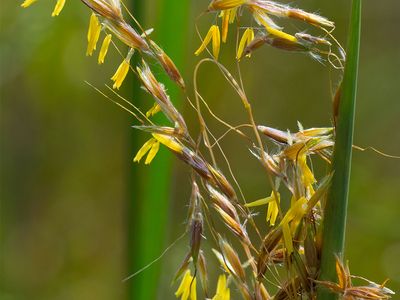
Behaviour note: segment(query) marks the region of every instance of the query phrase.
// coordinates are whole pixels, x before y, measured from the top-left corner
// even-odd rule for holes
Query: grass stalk
[[[164,150],[159,153],[150,168],[142,165],[138,166],[130,166],[128,218],[128,262],[129,272],[132,273],[148,264],[161,254],[166,246],[166,238],[168,234],[168,216],[170,211],[171,195],[172,155]],[[169,48],[163,48],[174,61],[177,67],[181,69],[184,63],[184,44],[186,40],[186,33],[189,2],[156,0],[149,4],[159,8],[155,25],[156,30],[152,35],[157,35],[157,40]],[[143,272],[128,281],[128,299],[157,299],[158,289],[162,267],[160,264],[154,264]],[[166,85],[169,94],[176,107],[180,106],[178,102],[180,91],[175,85],[169,83],[168,76],[158,76],[158,79]],[[132,1],[132,9],[141,24],[154,24],[154,22],[145,22],[144,17],[147,1]],[[144,95],[136,81],[133,90],[135,100],[144,103],[151,103],[148,98],[140,99],[139,95]],[[136,133],[130,132],[132,149],[133,152],[141,147],[143,140],[138,141]]]
[[[323,237],[320,280],[337,281],[335,266],[335,256],[343,257],[345,237],[347,209],[349,188],[351,165],[356,99],[359,55],[361,27],[361,0],[352,0],[352,7],[346,63],[345,68],[341,94],[339,105],[336,132],[336,139],[332,166],[334,173],[324,212],[324,220]],[[327,290],[319,289],[318,299],[324,300],[337,299],[336,295],[329,293]]]

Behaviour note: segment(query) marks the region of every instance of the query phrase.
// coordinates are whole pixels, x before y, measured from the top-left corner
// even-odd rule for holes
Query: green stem
[[[161,149],[150,166],[136,165],[130,165],[128,216],[128,272],[133,273],[151,262],[161,254],[165,248],[168,231],[168,216],[170,211],[171,201],[172,156],[167,150]],[[184,64],[184,56],[188,11],[190,1],[176,1],[158,0],[151,3],[157,10],[157,22],[151,21],[146,23],[143,17],[147,1],[132,1],[132,9],[136,18],[145,26],[147,23],[155,25],[156,31],[150,35],[165,51],[174,61],[180,70]],[[162,267],[161,263],[156,263],[128,281],[128,299],[157,299],[158,289]],[[179,107],[180,90],[165,76],[161,75],[157,79],[165,84],[171,98],[175,105]],[[151,99],[147,95],[140,99],[139,95],[144,95],[140,90],[136,78],[133,94],[133,99],[143,104],[142,107],[150,108],[152,104]],[[132,151],[137,151],[143,142],[137,138],[139,132],[130,131]]]
[[[350,177],[355,113],[358,69],[361,27],[361,0],[352,0],[352,8],[350,30],[349,34],[348,49],[338,113],[336,132],[336,139],[332,167],[334,172],[331,186],[324,211],[324,221],[320,280],[335,282],[337,279],[335,267],[335,256],[343,259],[345,236],[348,196]],[[318,293],[318,299],[336,299],[337,296],[321,288]]]

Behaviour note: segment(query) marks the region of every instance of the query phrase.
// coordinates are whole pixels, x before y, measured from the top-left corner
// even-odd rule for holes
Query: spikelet
[[[238,278],[243,282],[247,281],[246,280],[246,277],[245,272],[241,263],[238,255],[231,245],[224,240],[222,238],[220,241],[220,245],[224,259],[228,261],[231,268],[231,272]]]

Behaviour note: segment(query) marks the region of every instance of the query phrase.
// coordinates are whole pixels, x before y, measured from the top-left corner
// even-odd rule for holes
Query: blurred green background
[[[142,184],[157,190],[158,182],[144,182],[149,167],[134,165],[131,159],[146,136],[131,129],[133,119],[84,83],[85,80],[100,88],[110,79],[120,61],[118,54],[111,50],[104,65],[99,67],[95,57],[86,58],[86,35],[89,13],[86,7],[77,1],[69,1],[59,18],[50,18],[54,3],[40,1],[28,9],[22,10],[15,1],[3,1],[0,6],[1,28],[0,39],[1,71],[0,77],[1,99],[1,152],[0,299],[127,299],[128,287],[152,270],[147,270],[130,281],[122,282],[123,278],[136,271],[129,262],[133,245],[128,233],[140,235],[140,229],[130,218],[140,218],[140,211],[128,211],[138,203],[146,203],[146,196],[139,193]],[[378,282],[390,277],[389,288],[400,291],[400,160],[386,158],[370,151],[354,151],[347,235],[347,254],[352,272]],[[360,146],[374,146],[388,153],[400,155],[400,76],[399,1],[389,0],[383,3],[378,1],[364,1],[359,90],[356,118],[355,143]],[[258,123],[294,131],[298,119],[306,127],[330,125],[331,108],[330,91],[330,76],[327,68],[305,56],[285,53],[265,47],[255,53],[251,60],[244,60],[241,65],[246,90],[255,106],[255,115]],[[163,219],[155,216],[161,213],[165,218],[165,234],[158,242],[162,249],[155,249],[153,258],[183,233],[190,186],[187,167],[171,157],[173,164],[168,193],[159,199],[160,207],[167,207],[143,222],[156,223]],[[247,122],[240,103],[215,66],[205,64],[199,72],[199,89],[216,113],[233,124]],[[229,135],[222,143],[248,200],[263,197],[268,191],[259,165],[251,158],[245,145],[234,135]],[[190,87],[193,69],[198,59],[192,54],[199,43],[194,26],[195,19],[209,3],[203,1],[192,1],[186,6],[170,4],[186,11],[182,13],[186,23],[182,48],[172,45],[155,31],[154,37],[178,63]],[[161,269],[161,280],[150,282],[157,299],[172,299],[175,288],[170,285],[171,277],[187,250],[187,238],[184,238],[153,267]],[[328,1],[303,0],[294,2],[296,6],[325,15],[336,22],[336,37],[345,45],[349,6],[349,0]],[[170,37],[183,28],[166,21],[177,16],[164,0],[140,1],[142,24],[146,29],[164,23]],[[144,93],[133,92],[133,78],[128,78],[121,93],[134,101],[143,98]],[[191,127],[195,129],[194,113],[178,92],[175,101],[180,102]],[[223,46],[221,60],[234,70],[232,46]],[[203,34],[214,17],[206,16],[197,21]],[[160,161],[155,160],[153,168],[163,168],[170,155],[164,150]],[[210,119],[210,125],[218,135],[225,129]],[[285,25],[289,30],[306,28],[300,23]],[[230,34],[230,44],[234,43],[235,36]],[[148,235],[149,240],[159,237]]]

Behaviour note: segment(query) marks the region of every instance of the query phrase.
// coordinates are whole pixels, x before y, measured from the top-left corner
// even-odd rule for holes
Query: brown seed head
[[[192,219],[190,232],[191,236],[190,244],[191,248],[191,255],[193,259],[194,264],[198,263],[197,262],[199,252],[200,248],[203,230],[203,218],[201,214],[202,213],[196,213]]]
[[[236,194],[232,186],[231,185],[222,173],[210,165],[208,167],[217,185],[225,194],[230,199],[236,199]]]
[[[174,63],[171,59],[154,41],[150,41],[152,47],[153,47],[156,57],[169,77],[175,82],[183,89],[185,89],[185,84],[183,79],[178,69]]]
[[[262,125],[256,127],[262,133],[272,139],[278,142],[287,144],[290,141],[288,140],[293,140],[294,136],[291,134],[287,132],[283,131],[273,128],[265,126],[260,126]]]
[[[329,41],[324,38],[312,36],[312,35],[304,33],[296,33],[295,36],[297,38],[315,45],[323,45],[330,46],[332,45]]]
[[[300,20],[316,26],[321,26],[334,27],[334,23],[326,18],[321,16],[303,11],[303,10],[291,8],[287,10],[287,17]]]
[[[302,286],[305,291],[310,292],[312,291],[312,283],[310,280],[310,275],[302,258],[300,254],[296,251],[294,251],[291,256],[293,260],[295,268],[296,268]]]
[[[262,282],[257,282],[255,288],[255,299],[258,300],[271,300],[272,298],[269,294],[267,290]]]
[[[145,39],[138,33],[128,24],[122,20],[115,21],[111,20],[107,20],[110,22],[106,22],[106,26],[124,43],[128,46],[132,48],[137,49],[143,52],[149,51],[149,46]]]
[[[229,216],[238,221],[239,219],[236,209],[233,205],[225,196],[209,185],[207,185],[207,188],[214,203],[227,213]]]
[[[198,258],[197,266],[197,270],[199,271],[200,278],[205,295],[208,296],[208,282],[207,269],[207,265],[206,260],[204,254],[202,250],[200,250]]]
[[[224,257],[229,263],[232,268],[233,273],[243,282],[247,281],[246,280],[246,276],[238,255],[231,245],[224,240],[222,238],[220,241],[220,246]]]
[[[185,122],[182,116],[175,107],[170,100],[165,90],[163,85],[159,82],[157,80],[151,71],[147,64],[143,59],[141,68],[137,67],[137,72],[140,80],[145,88],[155,99],[168,119],[175,124],[180,134],[187,135],[187,127]]]
[[[276,300],[283,300],[298,299],[300,290],[301,290],[301,283],[299,278],[295,276],[295,278],[289,280],[283,284],[283,285],[275,295],[273,299]]]
[[[246,232],[242,226],[238,221],[234,219],[216,204],[214,204],[214,206],[215,210],[219,213],[222,218],[223,221],[228,228],[241,239],[241,241],[248,245],[250,244],[250,242]]]
[[[111,21],[118,21],[122,20],[122,17],[121,8],[106,1],[102,0],[80,0],[87,6],[96,13],[105,18]]]
[[[375,300],[380,300],[389,299],[391,298],[389,294],[385,293],[385,291],[384,290],[377,287],[362,286],[360,287],[353,287],[346,289],[345,294],[344,292],[344,297],[349,297],[349,299],[356,298],[354,299]]]
[[[281,227],[277,227],[269,232],[263,240],[261,248],[259,254],[257,262],[257,268],[258,278],[261,280],[268,268],[268,264],[270,263],[271,255],[274,249],[275,249],[282,238],[283,234],[282,229]]]

